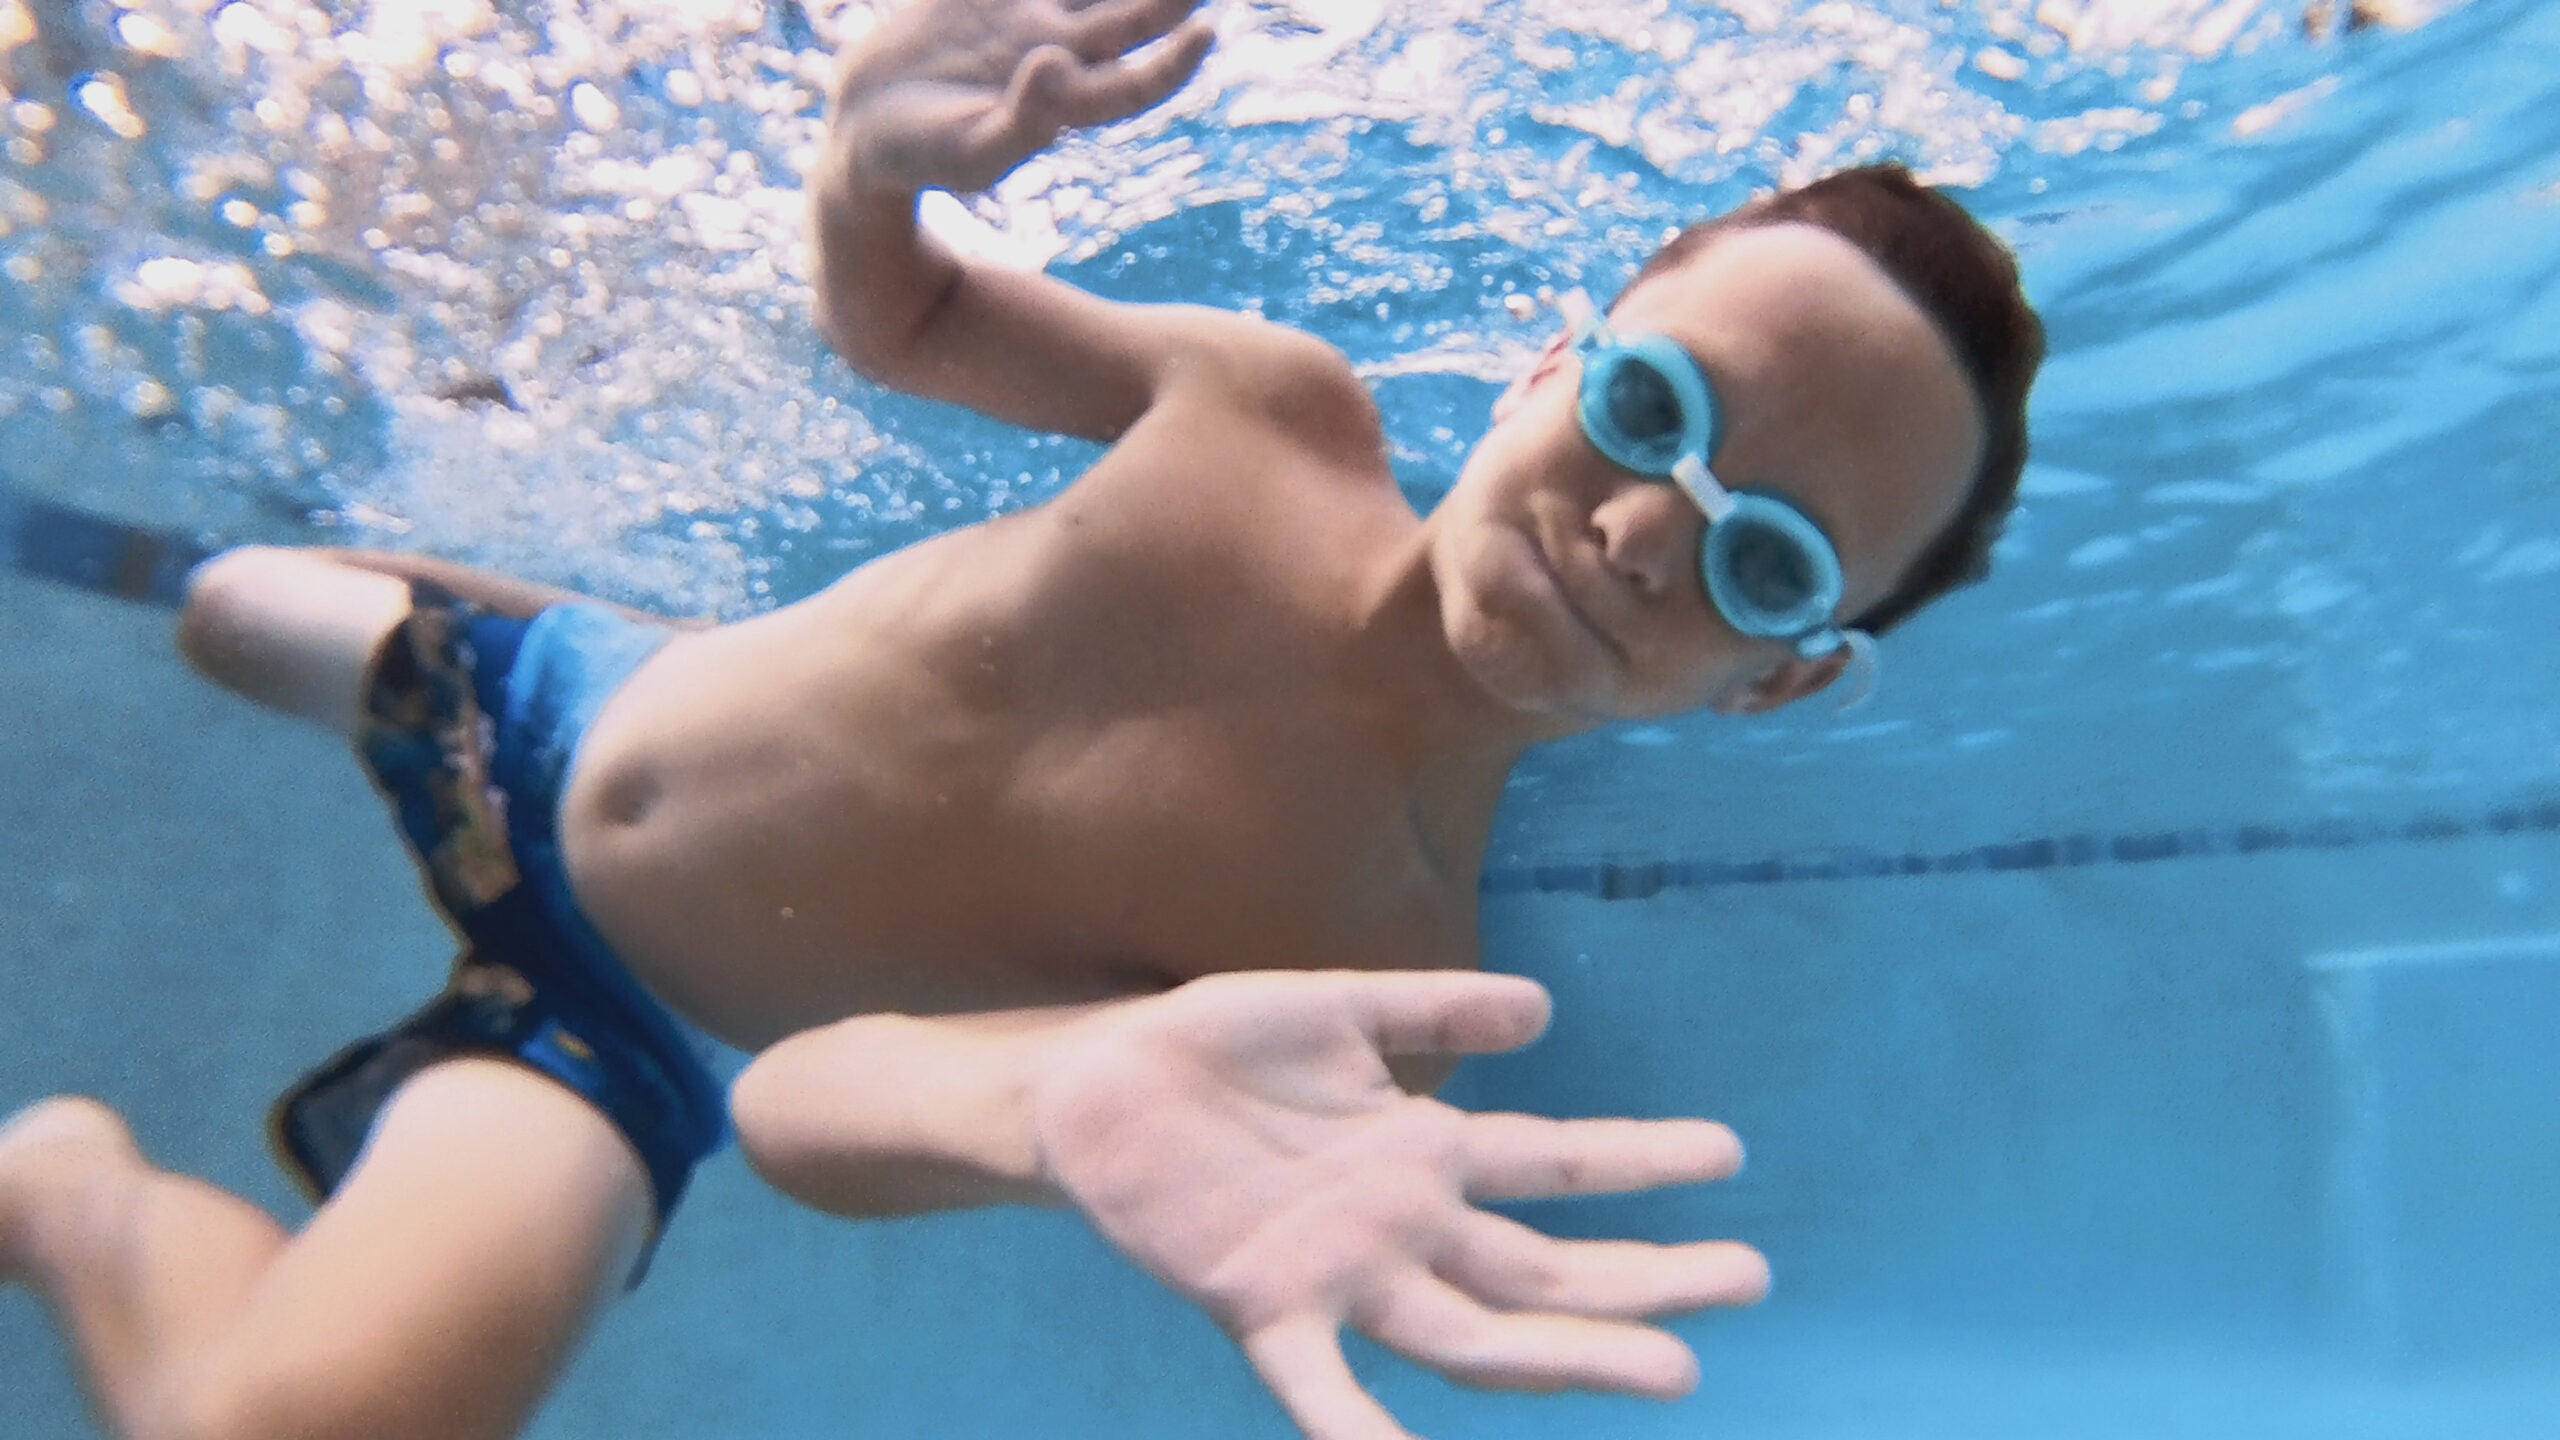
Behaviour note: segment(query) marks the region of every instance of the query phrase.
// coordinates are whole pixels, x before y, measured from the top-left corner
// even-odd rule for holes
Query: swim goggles
[[[1723,418],[1715,391],[1700,364],[1679,344],[1660,334],[1617,335],[1581,289],[1559,298],[1581,374],[1576,416],[1587,439],[1605,458],[1640,476],[1674,482],[1706,515],[1697,563],[1707,596],[1726,622],[1745,636],[1781,641],[1801,659],[1816,660],[1849,648],[1854,684],[1841,708],[1860,703],[1873,688],[1877,667],[1873,639],[1864,631],[1841,628],[1832,618],[1844,595],[1844,578],[1836,547],[1817,523],[1790,502],[1762,491],[1729,491],[1709,470],[1708,459],[1721,444]]]

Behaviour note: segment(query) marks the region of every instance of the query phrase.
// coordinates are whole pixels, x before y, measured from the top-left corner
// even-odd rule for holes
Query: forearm
[[[1056,6],[1045,0],[924,0],[892,14],[847,55],[831,94],[827,136],[809,175],[816,321],[827,340],[853,367],[877,383],[1034,429],[1114,442],[1149,409],[1167,382],[1204,348],[1199,324],[1176,308],[1109,303],[1050,276],[955,251],[919,225],[919,197],[928,190],[965,193],[989,188],[1069,127],[1095,125],[1141,112],[1169,96],[1197,68],[1212,38],[1208,23],[1189,13],[1193,2]]]
[[[918,201],[923,188],[936,182],[884,136],[879,112],[900,75],[923,60],[934,40],[928,7],[916,6],[890,16],[842,65],[830,98],[828,132],[810,181],[816,321],[824,338],[853,368],[879,383],[903,389],[896,374],[914,339],[949,298],[962,277],[962,263],[918,226]]]
[[[880,1217],[995,1204],[1054,1204],[1061,1198],[1042,1172],[1031,1112],[1031,1080],[1042,1046],[1066,1012],[1032,1012],[1027,1018],[998,1016],[927,1018],[883,1014],[856,1018],[794,1035],[765,1050],[732,1087],[731,1108],[742,1152],[759,1175],[783,1194],[829,1214]]]
[[[877,179],[855,152],[852,138],[839,133],[831,147],[837,162],[823,167],[811,188],[817,327],[830,344],[855,370],[880,383],[903,389],[899,373],[915,338],[953,295],[963,276],[962,263],[917,226],[917,190]]]

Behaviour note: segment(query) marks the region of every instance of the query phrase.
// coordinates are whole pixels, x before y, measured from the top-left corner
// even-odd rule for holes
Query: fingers
[[[1159,45],[1139,54],[1088,66],[1074,77],[1059,98],[1059,124],[1071,126],[1097,125],[1139,113],[1169,98],[1196,72],[1206,55],[1215,34],[1206,21],[1194,18],[1170,32]]]
[[[1207,22],[1195,19],[1179,26],[1159,44],[1139,55],[1090,66],[1066,45],[1043,45],[1027,53],[1013,71],[1003,97],[968,131],[963,148],[991,178],[1050,143],[1062,129],[1096,125],[1136,114],[1171,96],[1197,70],[1214,35]]]
[[[1445,1279],[1490,1307],[1607,1319],[1632,1319],[1759,1302],[1769,1289],[1767,1260],[1749,1246],[1723,1241],[1673,1245],[1620,1241],[1564,1241],[1502,1217],[1480,1212],[1469,1216],[1436,1268]]]
[[[1275,1325],[1241,1338],[1245,1356],[1309,1440],[1415,1440],[1356,1380],[1342,1354],[1334,1320],[1311,1316]]]
[[[1384,1054],[1448,1054],[1487,1053],[1514,1049],[1531,1041],[1545,1029],[1551,1006],[1543,987],[1524,977],[1457,971],[1342,973],[1328,978],[1341,985],[1361,1027]]]
[[[1094,63],[1114,60],[1176,29],[1197,7],[1200,0],[1099,0],[1074,12],[1068,20],[1069,45],[1082,60]]]
[[[1352,1316],[1355,1325],[1384,1344],[1461,1382],[1482,1386],[1524,1390],[1600,1389],[1668,1400],[1686,1394],[1697,1382],[1696,1360],[1685,1344],[1667,1332],[1633,1323],[1559,1315],[1494,1313],[1428,1272],[1415,1271]]]
[[[1740,1169],[1743,1158],[1742,1144],[1729,1128],[1711,1121],[1688,1119],[1649,1121],[1602,1119],[1561,1121],[1519,1114],[1493,1113],[1466,1116],[1461,1139],[1467,1194],[1475,1200],[1618,1192],[1725,1179]]]
[[[1045,45],[1028,52],[1015,68],[1001,101],[986,112],[967,137],[966,147],[973,155],[1001,155],[1015,160],[1046,146],[1064,123],[1057,118],[1058,100],[1072,80],[1078,65],[1075,55],[1060,45]]]

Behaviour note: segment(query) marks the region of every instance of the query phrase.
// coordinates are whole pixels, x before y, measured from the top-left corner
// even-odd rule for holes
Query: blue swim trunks
[[[713,1072],[719,1046],[650,996],[613,953],[574,900],[556,824],[578,743],[607,699],[672,633],[598,605],[561,605],[527,620],[490,614],[422,581],[413,585],[413,611],[379,656],[356,749],[393,811],[432,898],[465,947],[445,992],[391,1030],[350,1046],[288,1090],[271,1112],[270,1129],[281,1163],[317,1201],[330,1193],[353,1167],[376,1115],[402,1081],[430,1063],[459,1054],[507,1055],[552,1077],[595,1106],[629,1139],[649,1173],[662,1234],[694,1167],[727,1139],[724,1088]]]

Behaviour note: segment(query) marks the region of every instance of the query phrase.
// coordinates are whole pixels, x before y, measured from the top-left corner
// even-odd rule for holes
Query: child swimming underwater
[[[1695,1376],[1686,1347],[1642,1318],[1757,1296],[1766,1271],[1742,1246],[1569,1247],[1469,1208],[1468,1198],[1713,1177],[1739,1158],[1717,1126],[1569,1127],[1453,1112],[1387,1083],[1427,1088],[1445,1054],[1522,1040],[1541,1014],[1533,988],[1497,977],[1232,975],[1228,971],[1461,971],[1477,964],[1475,885],[1503,776],[1529,746],[1621,718],[1784,705],[1836,682],[1874,636],[1976,571],[2024,460],[2023,399],[2042,344],[2006,253],[1953,204],[1894,169],[1860,170],[1744,207],[1661,251],[1606,316],[1577,317],[1507,394],[1446,503],[1417,520],[1391,482],[1376,408],[1340,354],[1304,333],[1213,310],[1110,304],[1053,280],[962,262],[916,229],[922,189],[984,186],[1071,126],[1144,110],[1189,76],[1209,39],[1187,0],[935,0],[895,16],[846,59],[813,191],[821,330],[880,382],[1112,448],[1057,500],[881,557],[811,599],[735,625],[689,629],[457,565],[352,552],[235,551],[198,573],[181,644],[221,684],[352,735],[466,951],[443,995],[312,1073],[278,1107],[280,1148],[327,1204],[295,1238],[227,1196],[144,1167],[103,1112],[55,1105],[0,1140],[0,1243],[63,1314],[110,1421],[129,1434],[513,1434],[600,1303],[632,1271],[726,1127],[706,1040],[760,1053],[727,1098],[741,1148],[778,1189],[840,1214],[1062,1197],[1227,1328],[1311,1436],[1400,1434],[1341,1363],[1340,1323],[1476,1383],[1678,1394]]]

